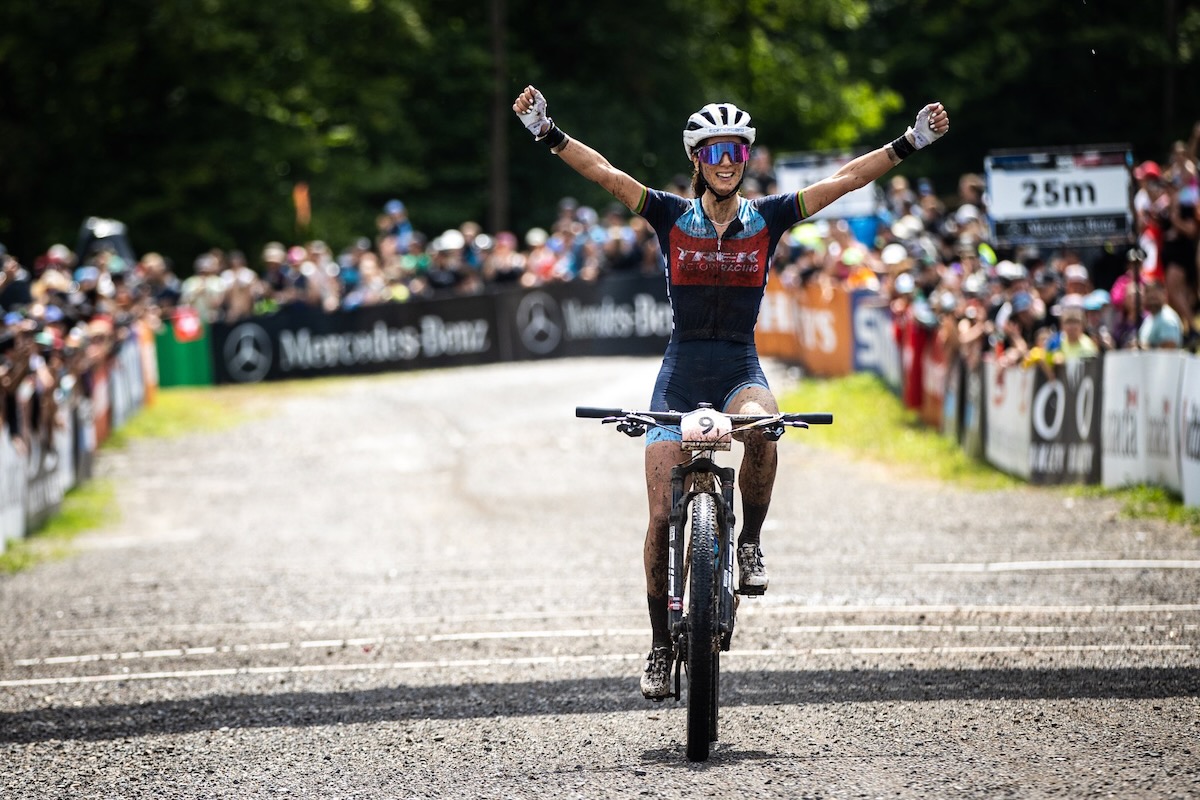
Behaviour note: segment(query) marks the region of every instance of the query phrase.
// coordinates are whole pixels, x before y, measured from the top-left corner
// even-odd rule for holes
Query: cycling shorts
[[[654,388],[650,411],[692,411],[703,401],[720,410],[728,412],[728,405],[741,390],[752,386],[769,387],[754,345],[730,341],[692,340],[669,343]],[[661,441],[681,441],[679,431],[654,426],[647,434],[646,445]]]

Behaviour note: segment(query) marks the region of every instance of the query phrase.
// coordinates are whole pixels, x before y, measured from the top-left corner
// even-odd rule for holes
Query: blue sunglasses
[[[716,165],[720,163],[723,156],[728,155],[732,163],[742,163],[748,161],[750,154],[750,145],[739,142],[722,142],[696,148],[695,152],[699,157],[702,163],[709,165]]]

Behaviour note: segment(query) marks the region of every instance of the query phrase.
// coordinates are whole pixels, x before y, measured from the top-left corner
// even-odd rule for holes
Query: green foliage
[[[1132,519],[1158,519],[1182,526],[1196,536],[1200,536],[1200,508],[1184,506],[1181,497],[1163,487],[1142,485],[1110,489],[1100,487],[1085,487],[1080,490],[1084,495],[1114,497],[1121,502],[1123,515]]]
[[[64,499],[61,512],[31,537],[9,542],[5,551],[0,554],[0,573],[12,574],[27,569],[40,561],[62,558],[70,554],[70,542],[81,533],[102,528],[118,520],[112,483],[96,480],[68,492]]]
[[[805,379],[781,398],[781,406],[788,411],[828,411],[834,413],[834,425],[815,428],[804,436],[804,441],[818,447],[830,446],[859,457],[886,464],[910,476],[952,481],[967,487],[981,489],[1009,488],[1021,485],[1019,481],[967,456],[954,441],[929,428],[910,410],[873,374],[859,373],[845,378],[822,380]]]

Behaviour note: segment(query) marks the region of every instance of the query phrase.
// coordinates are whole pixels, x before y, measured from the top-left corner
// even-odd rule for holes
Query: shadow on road
[[[652,708],[639,695],[633,677],[412,687],[406,685],[357,691],[303,692],[251,695],[223,695],[130,704],[45,709],[0,713],[0,742],[35,742],[53,740],[99,740],[235,728],[297,727],[436,719],[446,720],[512,716],[535,716],[642,711]],[[728,706],[783,704],[801,705],[899,701],[970,700],[1145,699],[1200,696],[1200,670],[1192,668],[1028,669],[840,670],[733,672],[722,674],[722,704]]]

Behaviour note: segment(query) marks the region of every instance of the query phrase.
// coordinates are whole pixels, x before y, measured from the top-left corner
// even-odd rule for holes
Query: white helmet
[[[690,116],[683,134],[686,156],[691,159],[694,150],[700,142],[706,139],[719,136],[734,136],[746,139],[748,144],[754,145],[756,130],[750,126],[751,118],[749,114],[730,103],[710,103]]]

